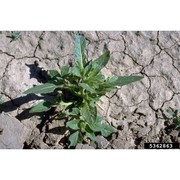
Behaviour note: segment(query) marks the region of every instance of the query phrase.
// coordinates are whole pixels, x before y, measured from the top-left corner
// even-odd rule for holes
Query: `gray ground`
[[[149,31],[143,32],[125,32],[78,32],[85,36],[90,42],[87,49],[87,55],[89,60],[97,58],[108,48],[111,53],[111,57],[107,66],[103,71],[104,76],[117,75],[143,75],[144,79],[138,82],[125,86],[118,90],[104,96],[100,103],[104,110],[99,109],[99,111],[112,125],[118,129],[118,133],[106,139],[99,135],[97,143],[91,143],[88,145],[78,144],[76,148],[91,148],[128,149],[139,149],[143,148],[145,142],[180,142],[180,134],[178,130],[174,130],[172,121],[168,120],[168,115],[165,111],[170,107],[176,109],[180,108],[180,36],[180,32],[153,32]],[[49,121],[49,114],[45,114],[40,116],[33,116],[28,113],[28,109],[36,102],[37,96],[33,95],[25,95],[23,92],[34,85],[40,84],[44,81],[43,71],[50,69],[58,69],[64,65],[75,62],[73,53],[74,47],[74,32],[22,32],[21,37],[14,41],[9,38],[10,32],[1,32],[0,37],[0,92],[3,96],[2,98],[4,102],[0,108],[0,148],[23,148],[62,149],[67,147],[67,139],[63,121]]]

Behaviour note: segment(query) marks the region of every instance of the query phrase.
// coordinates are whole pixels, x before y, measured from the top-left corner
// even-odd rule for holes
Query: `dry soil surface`
[[[78,149],[144,149],[144,142],[169,142],[167,143],[176,142],[180,143],[180,134],[178,130],[175,130],[172,120],[168,120],[168,115],[166,111],[169,107],[176,109],[180,108],[180,32],[175,31],[171,32],[140,31],[108,32],[103,31],[69,32],[57,31],[51,32],[47,31],[41,32],[30,32],[21,32],[21,36],[14,41],[10,38],[11,32],[1,32],[0,37],[0,92],[2,95],[2,101],[0,109],[0,148],[49,149],[62,149],[67,148],[68,141],[63,121],[49,121],[49,114],[43,114],[40,116],[29,114],[28,109],[34,105],[39,97],[35,95],[26,95],[22,93],[29,88],[45,82],[43,72],[51,69],[57,69],[74,62],[74,34],[83,34],[89,42],[86,53],[89,60],[97,58],[107,49],[111,51],[111,56],[107,66],[102,70],[105,76],[117,75],[121,76],[128,75],[144,75],[142,80],[123,87],[106,95],[102,99],[101,105],[104,110],[99,110],[102,115],[106,117],[106,120],[119,130],[118,132],[107,138],[98,135],[96,143],[91,142],[87,145],[79,144],[75,147]]]

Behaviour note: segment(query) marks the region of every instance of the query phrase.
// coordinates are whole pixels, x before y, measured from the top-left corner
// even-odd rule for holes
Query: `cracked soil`
[[[2,32],[0,36],[0,91],[3,102],[0,106],[0,148],[9,149],[13,148],[36,149],[62,149],[67,148],[68,139],[67,141],[66,131],[63,127],[64,121],[48,120],[52,112],[40,114],[38,117],[28,113],[28,109],[33,106],[40,97],[33,95],[26,95],[22,93],[29,88],[47,81],[42,73],[51,69],[58,69],[65,65],[74,64],[74,34],[78,33],[83,34],[89,42],[86,53],[89,60],[99,57],[106,49],[110,50],[111,54],[108,64],[101,72],[106,76],[117,75],[121,76],[128,75],[143,75],[144,77],[141,81],[125,86],[104,96],[99,103],[102,109],[99,109],[99,113],[106,117],[107,121],[117,128],[118,132],[107,138],[98,135],[97,143],[91,142],[88,144],[77,144],[76,149],[144,149],[144,143],[152,142],[155,143],[180,143],[180,131],[174,129],[173,122],[170,120],[166,111],[169,107],[176,109],[180,109],[180,32],[174,31],[161,32],[151,31],[126,31],[122,32],[114,31],[92,31],[78,32],[56,31],[51,32],[47,31],[42,32],[38,31],[21,32],[21,36],[17,40],[11,41],[9,37],[11,32]]]

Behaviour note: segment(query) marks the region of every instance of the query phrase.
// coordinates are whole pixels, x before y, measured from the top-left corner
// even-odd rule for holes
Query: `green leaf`
[[[85,71],[85,76],[89,76],[88,75],[90,72],[92,68],[92,65],[93,61],[90,61],[86,63],[84,73]]]
[[[79,124],[79,126],[81,130],[81,132],[85,132],[86,130],[85,129],[87,125],[86,125],[85,121],[81,120]]]
[[[104,117],[98,116],[96,114],[96,119],[94,116],[94,121],[92,123],[88,123],[87,126],[88,127],[90,127],[85,129],[87,129],[87,132],[89,128],[94,132],[100,132],[101,131],[103,127],[102,126],[102,120],[104,120]]]
[[[94,79],[94,78],[101,70],[102,69],[100,65],[96,64],[94,64],[93,68],[90,72],[87,79],[89,80],[90,78],[90,80],[93,79]]]
[[[48,111],[50,108],[51,110],[52,104],[49,102],[43,101],[39,103],[32,108],[31,109],[29,112],[32,113],[36,113]]]
[[[36,86],[29,89],[24,92],[26,94],[34,93],[35,94],[42,94],[49,93],[53,92],[56,88],[62,87],[63,86],[53,84],[51,83],[44,83],[46,84]]]
[[[99,122],[95,122],[93,123],[88,123],[89,126],[92,131],[96,132],[100,132],[102,129],[102,124]]]
[[[99,75],[98,73],[95,77],[95,80],[100,82],[104,82],[105,78],[105,76],[99,73]]]
[[[175,115],[174,111],[170,108],[166,110],[167,114],[168,112],[170,116],[173,117]]]
[[[56,70],[49,70],[48,73],[49,77],[52,78],[58,75],[60,75],[58,71]]]
[[[96,141],[96,137],[93,131],[89,126],[87,123],[85,127],[86,136],[90,138],[92,141]]]
[[[103,123],[102,126],[101,132],[102,136],[107,137],[111,134],[117,132],[117,130],[113,127],[110,125]]]
[[[76,130],[80,129],[78,123],[79,125],[80,120],[78,119],[74,120],[72,120],[67,122],[67,126],[74,130]]]
[[[110,51],[106,51],[105,53],[95,60],[94,59],[93,64],[98,64],[101,68],[101,69],[105,67],[109,60],[110,56]]]
[[[18,39],[21,35],[21,32],[17,31],[12,31],[11,34],[11,38],[14,40]]]
[[[72,102],[65,102],[61,100],[59,103],[62,107],[63,105],[65,109],[66,108],[74,103]]]
[[[61,69],[61,76],[63,77],[69,74],[71,70],[71,67],[65,66],[64,65]]]
[[[102,122],[105,118],[101,116],[97,116],[97,120],[96,118],[97,122]]]
[[[176,124],[176,125],[175,129],[179,129],[180,127],[180,123]]]
[[[110,53],[111,52],[107,51],[105,53],[98,58],[96,60],[92,61],[92,67],[90,72],[89,73],[88,79],[94,78],[101,70],[101,69],[105,67],[108,62],[108,61],[110,57]]]
[[[95,107],[95,103],[94,99],[91,99],[89,103],[89,106],[93,108]]]
[[[92,132],[93,133],[86,132],[86,136],[90,138],[92,141],[96,141],[96,137],[94,133]]]
[[[92,107],[87,104],[86,104],[82,107],[82,111],[81,111],[83,119],[87,122],[89,123],[87,124],[94,124],[96,120],[97,114],[97,108],[96,107]]]
[[[131,83],[137,81],[141,80],[143,77],[144,76],[114,76],[112,77],[107,79],[107,86],[110,87],[119,86],[123,86]]]
[[[75,116],[79,115],[80,111],[78,108],[73,108],[71,112],[68,112],[68,115],[72,115]]]
[[[77,143],[78,143],[82,142],[83,138],[80,132],[78,131],[76,131],[76,132],[70,135],[69,137],[70,145],[68,147],[74,146],[73,147],[77,145]]]
[[[79,85],[83,88],[91,93],[95,93],[95,90],[91,88],[88,84],[84,83],[80,83]]]
[[[81,70],[85,68],[84,67],[86,63],[85,49],[87,45],[87,41],[86,40],[83,36],[79,35],[75,35],[75,52],[77,63],[79,66]]]
[[[70,143],[69,147],[74,146],[76,146],[77,142],[78,144],[79,135],[79,131],[76,131],[76,132],[70,135],[69,138]]]
[[[73,67],[72,71],[73,75],[77,76],[78,77],[82,77],[81,72],[81,68],[80,70],[79,66],[75,65],[77,66]]]

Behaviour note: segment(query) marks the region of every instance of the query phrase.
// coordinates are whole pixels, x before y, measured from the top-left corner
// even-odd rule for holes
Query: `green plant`
[[[11,35],[9,36],[8,37],[12,39],[11,42],[16,40],[21,36],[21,32],[17,31],[11,31]]]
[[[61,72],[55,70],[51,70],[48,72],[49,78],[48,82],[42,85],[36,86],[24,92],[27,94],[32,93],[38,94],[42,94],[55,93],[56,95],[54,99],[43,101],[33,107],[30,111],[32,113],[47,111],[52,107],[61,107],[61,111],[57,114],[57,118],[62,119],[67,119],[66,125],[70,130],[71,135],[69,137],[70,144],[69,147],[74,146],[79,143],[88,138],[93,141],[96,141],[96,134],[101,133],[102,136],[107,137],[112,133],[116,132],[116,129],[107,123],[104,119],[105,118],[98,115],[96,106],[96,102],[100,100],[100,97],[111,91],[119,86],[126,85],[135,81],[141,80],[144,77],[140,76],[116,76],[105,78],[105,76],[100,73],[101,69],[105,67],[110,57],[110,53],[111,52],[107,51],[94,61],[88,61],[85,54],[85,50],[88,42],[83,36],[75,35],[75,47],[76,63],[74,67],[70,67],[66,66],[62,67]]]
[[[168,113],[169,113],[171,120],[172,118],[175,125],[175,128],[178,129],[180,128],[180,109],[173,110],[175,109],[172,108],[170,108],[166,110],[167,112]]]

